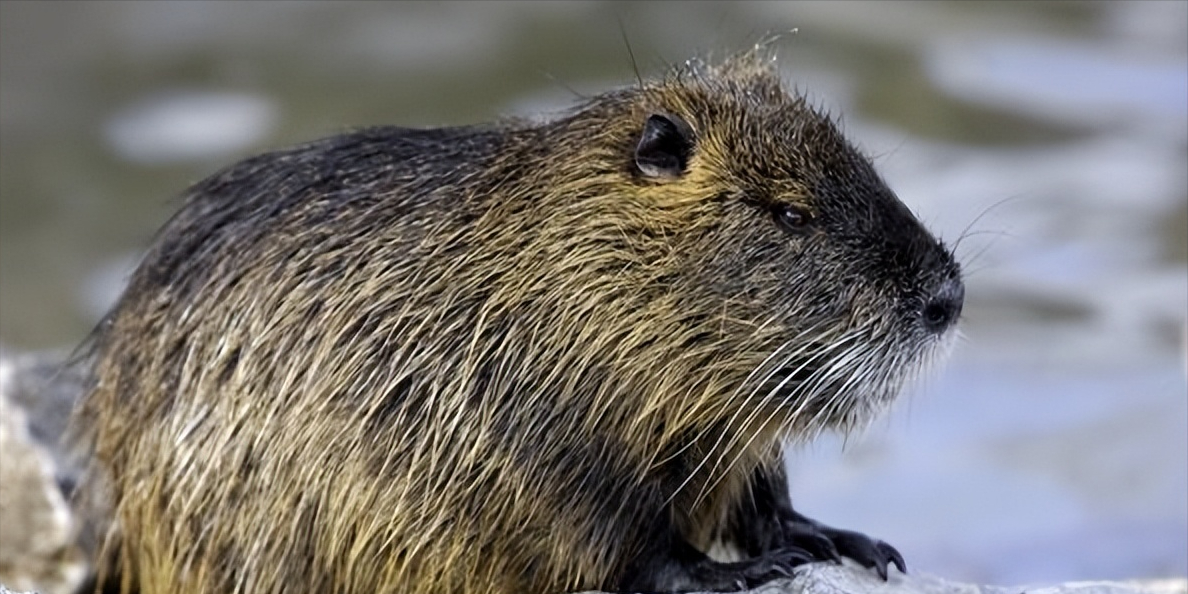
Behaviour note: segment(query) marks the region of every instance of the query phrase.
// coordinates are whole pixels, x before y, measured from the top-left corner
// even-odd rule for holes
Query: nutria
[[[126,588],[147,592],[552,593],[578,589],[633,591],[737,590],[785,575],[801,563],[849,557],[881,574],[904,559],[887,543],[816,523],[792,510],[781,459],[781,443],[806,441],[825,429],[850,430],[865,423],[950,342],[964,297],[959,268],[949,250],[919,223],[826,115],[784,87],[767,52],[755,51],[714,66],[689,62],[657,81],[596,96],[552,120],[437,129],[371,128],[244,160],[193,186],[147,253],[122,297],[93,335],[94,379],[78,415],[90,433],[95,463],[89,487],[111,503],[105,551]],[[715,542],[737,552],[740,561],[707,556]]]

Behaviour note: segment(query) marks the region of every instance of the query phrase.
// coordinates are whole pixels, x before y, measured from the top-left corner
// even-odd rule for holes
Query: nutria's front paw
[[[724,562],[713,559],[681,540],[670,549],[664,549],[649,558],[641,558],[639,564],[629,569],[622,578],[607,589],[612,591],[633,592],[735,592],[754,589],[773,580],[794,576],[794,568],[817,560],[810,552],[793,546],[785,546],[774,548],[754,557],[735,562]]]
[[[906,573],[906,565],[902,556],[894,547],[883,541],[869,537],[861,533],[824,527],[820,527],[821,534],[829,540],[835,548],[837,554],[852,559],[867,568],[873,568],[885,582],[888,577],[888,566],[892,564],[902,573]]]
[[[693,583],[700,589],[711,591],[736,591],[753,589],[773,580],[792,576],[794,568],[817,560],[810,552],[794,546],[788,546],[767,552],[760,556],[737,562],[717,562],[707,558],[692,571]]]
[[[813,561],[828,561],[841,562],[841,554],[831,538],[824,531],[824,527],[814,522],[785,522],[782,543],[802,549],[810,553]]]
[[[888,578],[887,567],[893,564],[901,572],[906,573],[906,564],[901,554],[892,546],[880,540],[872,538],[860,533],[832,528],[796,514],[795,519],[784,523],[785,543],[811,552],[815,561],[831,561],[840,562],[841,557],[847,557],[867,568],[873,568],[884,581]]]

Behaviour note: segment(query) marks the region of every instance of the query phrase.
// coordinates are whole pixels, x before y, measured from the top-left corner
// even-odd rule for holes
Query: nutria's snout
[[[953,327],[960,316],[962,310],[964,298],[964,284],[958,272],[954,272],[937,284],[928,297],[920,313],[920,322],[929,333],[941,334]]]

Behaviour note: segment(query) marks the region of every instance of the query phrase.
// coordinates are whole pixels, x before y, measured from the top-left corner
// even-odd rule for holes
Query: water
[[[865,434],[825,439],[790,456],[794,495],[803,510],[826,521],[871,532],[897,545],[915,568],[954,578],[1002,584],[1188,574],[1188,393],[1185,352],[1188,299],[1188,2],[608,4],[599,2],[435,4],[377,3],[5,3],[0,4],[0,341],[23,348],[59,347],[77,342],[111,301],[139,250],[174,207],[169,200],[189,183],[244,155],[368,124],[440,125],[555,111],[575,97],[634,80],[619,23],[645,75],[697,54],[743,49],[771,32],[780,34],[781,68],[817,102],[845,115],[845,130],[870,152],[894,189],[938,234],[962,241],[958,251],[969,272],[963,341],[948,364]]]

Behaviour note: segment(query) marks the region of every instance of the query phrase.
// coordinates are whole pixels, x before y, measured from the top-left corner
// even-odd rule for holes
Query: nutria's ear
[[[694,146],[694,136],[692,128],[681,118],[666,114],[654,114],[649,116],[635,151],[635,163],[641,173],[648,177],[676,178],[683,174]]]

